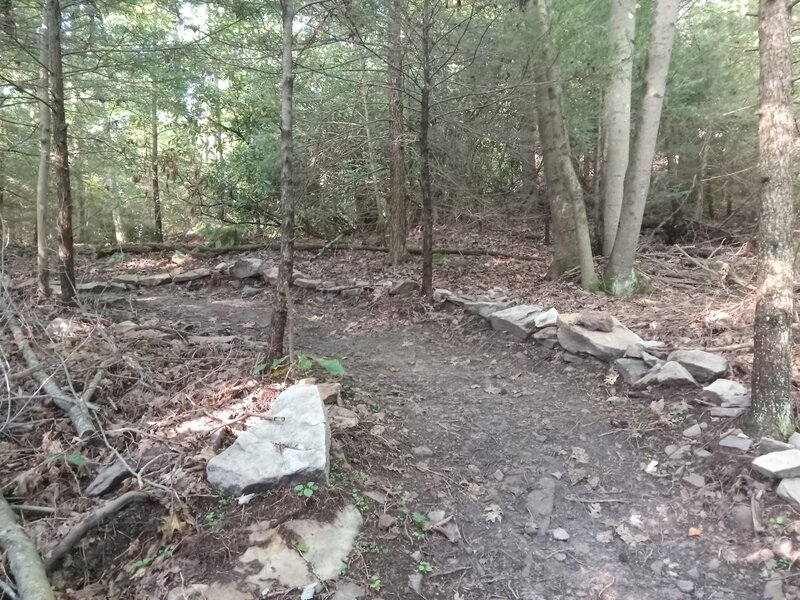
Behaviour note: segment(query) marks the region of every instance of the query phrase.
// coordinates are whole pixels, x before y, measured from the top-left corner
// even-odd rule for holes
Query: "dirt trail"
[[[439,323],[354,327],[353,323],[373,323],[364,303],[311,295],[297,299],[296,348],[310,353],[339,358],[348,372],[345,384],[353,404],[382,415],[381,427],[367,441],[376,452],[346,456],[352,468],[366,471],[369,483],[408,490],[415,512],[443,511],[457,523],[464,540],[453,545],[437,533],[418,540],[406,530],[393,535],[376,527],[379,509],[367,519],[366,538],[386,552],[363,551],[366,573],[380,573],[381,587],[369,597],[414,598],[408,584],[420,561],[431,563],[433,572],[425,575],[422,593],[425,598],[553,600],[579,598],[603,600],[656,600],[692,597],[723,600],[760,598],[763,587],[757,567],[744,559],[757,548],[746,533],[729,528],[726,500],[711,487],[699,491],[676,478],[647,475],[642,468],[654,457],[641,435],[611,420],[618,410],[606,401],[613,391],[609,386],[606,367],[590,361],[567,365],[554,352],[530,344],[510,343],[475,320],[457,326]],[[151,297],[139,306],[179,314],[198,325],[214,323],[223,331],[258,336],[265,332],[269,310],[260,299],[233,301],[223,298],[195,304],[191,316],[170,297]],[[548,524],[547,495],[542,478],[554,483],[554,503]],[[406,509],[390,499],[384,504],[388,512]],[[635,410],[648,412],[646,400]],[[702,534],[690,537],[690,528],[697,528]]]

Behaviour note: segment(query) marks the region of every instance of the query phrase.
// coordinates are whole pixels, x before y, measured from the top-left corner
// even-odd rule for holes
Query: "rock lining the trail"
[[[608,320],[602,323],[606,326],[611,323],[610,331],[601,331],[584,327],[585,317],[579,313],[559,314],[558,321],[558,339],[561,346],[566,350],[575,354],[588,354],[606,362],[612,361],[624,357],[628,347],[642,340],[639,336],[620,323],[616,318],[609,316]],[[597,325],[597,317],[593,316],[590,323]]]

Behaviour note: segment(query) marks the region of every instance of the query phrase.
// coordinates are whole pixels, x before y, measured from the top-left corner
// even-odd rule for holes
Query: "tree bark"
[[[793,145],[795,130],[792,106],[792,64],[791,17],[786,0],[759,0],[760,119],[759,124],[759,141],[761,181],[761,211],[759,224],[758,283],[754,327],[754,353],[752,380],[752,407],[749,423],[755,435],[785,438],[794,431],[791,389],[793,350],[793,225],[794,221],[793,198]]]
[[[389,253],[387,259],[390,264],[397,265],[407,258],[407,229],[406,176],[403,137],[403,114],[401,96],[403,83],[402,68],[402,30],[403,0],[389,0],[389,17],[387,87],[389,119],[389,164],[391,193],[389,211]]]
[[[707,165],[710,136],[710,132],[705,132],[702,137],[701,149],[699,155],[699,161],[697,173],[695,204],[695,220],[702,221],[704,217],[706,198],[706,185],[705,181]]]
[[[432,256],[433,240],[433,203],[431,187],[429,130],[430,126],[431,83],[430,34],[432,16],[431,11],[431,0],[423,0],[422,45],[422,83],[420,113],[420,138],[419,136],[423,231],[422,242],[422,295],[431,302],[433,298],[433,260]]]
[[[158,105],[155,81],[153,83],[153,94],[151,106],[151,140],[152,144],[151,153],[151,166],[150,170],[154,219],[154,241],[159,242],[163,242],[163,233],[161,203],[158,171],[159,167],[158,130]]]
[[[16,39],[16,25],[14,15],[12,0],[0,0],[0,29],[4,34],[13,39]]]
[[[40,76],[37,89],[39,120],[39,160],[36,193],[36,229],[37,251],[37,291],[40,296],[46,297],[50,296],[47,213],[51,142],[51,111],[49,95],[50,83],[50,67],[49,34],[48,30],[53,20],[49,13],[51,9],[50,3],[46,0],[42,6],[42,26],[39,36],[39,68]]]
[[[386,208],[378,180],[378,171],[377,162],[374,149],[369,107],[368,88],[364,79],[362,77],[361,90],[361,95],[363,110],[367,152],[369,168],[371,172],[370,178],[373,190],[375,206],[377,213],[377,221],[376,225],[377,229],[381,231],[385,229],[386,215]],[[365,74],[367,69],[366,60],[362,61],[362,70]]]
[[[65,108],[61,39],[61,30],[62,20],[59,0],[47,0],[50,23],[48,27],[51,77],[51,103],[53,114],[53,142],[54,150],[53,159],[57,186],[58,208],[57,228],[58,236],[59,277],[61,289],[61,300],[67,304],[74,303],[76,292],[75,287],[72,218],[72,203],[70,182],[68,150],[68,138]]]
[[[552,234],[554,238],[554,255],[550,270],[550,276],[555,277],[576,266],[580,266],[582,287],[593,290],[599,286],[594,267],[588,223],[582,190],[572,160],[569,140],[562,108],[562,90],[549,28],[549,8],[546,0],[536,0],[533,9],[533,19],[542,50],[535,63],[536,78],[540,83],[537,87],[536,95],[540,134],[542,139],[547,190],[551,211]]]
[[[618,228],[623,201],[625,173],[628,167],[630,144],[632,76],[634,49],[636,0],[610,0],[611,6],[609,25],[609,40],[612,65],[611,77],[604,96],[603,125],[604,136],[603,221],[603,254],[607,257],[611,254]]]
[[[630,162],[625,176],[623,206],[616,237],[606,274],[606,289],[610,294],[621,295],[638,293],[646,286],[643,276],[634,272],[633,267],[646,203],[650,185],[652,166],[657,140],[680,0],[657,0],[651,31],[645,79],[645,88]]]
[[[267,352],[268,359],[281,358],[284,354],[284,340],[289,308],[288,294],[293,271],[294,235],[294,202],[292,186],[293,116],[293,90],[294,76],[293,53],[293,23],[294,15],[292,0],[281,0],[281,9],[283,28],[282,61],[281,112],[281,144],[280,148],[281,164],[281,236],[279,273],[276,288],[274,312],[270,328]]]
[[[55,596],[50,585],[40,556],[34,543],[19,524],[15,515],[5,499],[0,494],[0,546],[7,556],[11,572],[14,576],[19,596],[23,600],[54,600]]]

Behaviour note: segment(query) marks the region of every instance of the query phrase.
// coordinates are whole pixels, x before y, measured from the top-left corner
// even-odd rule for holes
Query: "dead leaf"
[[[588,464],[589,460],[587,451],[580,447],[572,447],[571,455],[571,459],[580,464]]]
[[[688,536],[691,537],[697,537],[702,535],[702,531],[700,528],[696,527],[690,527],[688,531]]]
[[[570,468],[568,471],[568,477],[570,482],[573,486],[580,482],[588,477],[588,472],[584,469],[574,469]]]
[[[601,511],[601,505],[598,503],[589,503],[588,508],[590,515],[594,518],[599,518]]]
[[[500,506],[496,504],[489,504],[484,510],[484,518],[489,522],[495,523],[501,521],[502,521],[503,512]]]
[[[626,543],[629,545],[635,545],[638,543],[643,543],[649,540],[648,536],[642,533],[633,533],[628,526],[624,524],[618,524],[615,530],[616,534]]]
[[[170,514],[163,517],[161,527],[162,539],[165,544],[171,542],[175,533],[179,533],[184,528],[186,524],[175,511],[170,513]]]

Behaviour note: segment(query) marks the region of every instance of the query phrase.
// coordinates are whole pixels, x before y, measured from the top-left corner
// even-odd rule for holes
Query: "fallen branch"
[[[55,597],[47,577],[46,571],[41,558],[33,542],[18,523],[14,514],[6,500],[0,494],[0,546],[7,555],[10,569],[14,576],[19,597],[23,600],[54,600]]]
[[[280,242],[270,242],[271,243],[241,245],[219,248],[195,244],[152,243],[146,244],[127,244],[97,248],[95,254],[97,258],[109,256],[119,252],[130,254],[144,254],[152,252],[168,252],[181,251],[185,253],[194,253],[204,256],[213,256],[229,253],[237,253],[261,250],[280,250]],[[529,261],[539,259],[536,256],[485,249],[436,248],[432,250],[432,254],[471,256],[487,256]],[[294,249],[299,251],[343,250],[388,253],[388,248],[380,246],[365,245],[348,243],[307,243],[297,242]],[[410,247],[407,252],[414,255],[422,255],[422,249]]]
[[[87,405],[81,398],[69,395],[61,389],[50,375],[43,368],[28,338],[25,334],[18,318],[12,307],[5,302],[5,289],[0,297],[0,307],[7,317],[7,322],[15,341],[33,376],[39,385],[58,407],[68,415],[79,437],[84,438],[91,437],[96,431]]]
[[[46,572],[51,573],[57,568],[63,559],[74,547],[82,537],[99,525],[106,519],[132,503],[151,499],[147,493],[135,491],[130,491],[96,509],[71,529],[68,533],[51,552],[45,563]]]

